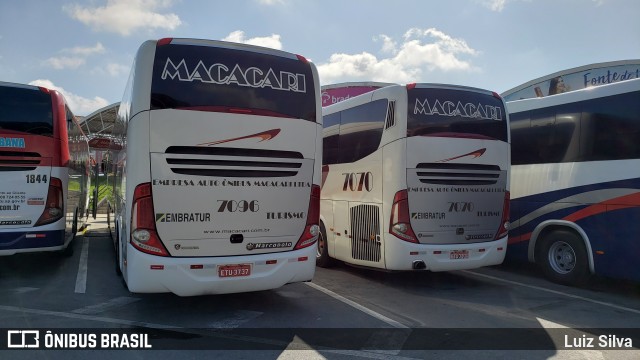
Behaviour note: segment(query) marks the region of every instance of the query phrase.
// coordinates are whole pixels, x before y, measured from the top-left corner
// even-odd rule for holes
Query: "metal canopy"
[[[89,139],[89,144],[92,149],[109,149],[112,137],[112,131],[119,108],[119,102],[107,106],[97,110],[80,120],[81,127]]]

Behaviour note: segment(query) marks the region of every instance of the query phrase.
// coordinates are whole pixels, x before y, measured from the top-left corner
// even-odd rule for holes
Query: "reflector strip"
[[[164,265],[150,265],[150,269],[153,270],[162,270],[164,269]]]
[[[417,255],[420,253],[416,251],[414,252],[410,252],[410,255]]]
[[[307,261],[308,259],[308,257],[306,256],[304,257],[299,257],[298,260],[300,262]]]
[[[277,260],[269,260],[265,262],[267,263],[265,264],[269,265],[276,264],[277,262]]]
[[[46,234],[26,234],[25,238],[46,238]]]
[[[483,248],[479,249],[479,252],[485,252],[485,250],[486,249]]]
[[[192,265],[191,264],[190,269],[203,269],[204,267],[204,265],[199,264],[197,265]]]
[[[435,255],[439,255],[442,254],[442,251],[433,251],[434,256]]]

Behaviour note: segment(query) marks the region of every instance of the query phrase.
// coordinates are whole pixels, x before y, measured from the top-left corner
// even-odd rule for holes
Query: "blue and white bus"
[[[640,78],[543,97],[507,102],[511,125],[512,139],[511,226],[507,259],[536,262],[551,280],[566,284],[578,284],[587,280],[589,274],[640,281],[640,267],[636,264],[640,258],[640,118]]]

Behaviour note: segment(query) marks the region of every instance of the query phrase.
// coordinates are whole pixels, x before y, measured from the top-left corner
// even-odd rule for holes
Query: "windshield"
[[[38,90],[13,87],[0,87],[0,130],[7,130],[33,134],[38,135],[53,136],[53,121],[51,96]]]
[[[476,138],[507,141],[507,130],[506,113],[502,101],[498,98],[491,95],[473,91],[465,90],[434,88],[415,88],[408,91],[408,97],[407,136],[430,136]]]
[[[315,88],[310,64],[295,58],[290,58],[242,50],[207,46],[179,45],[171,44],[157,47],[153,73],[151,104],[151,109],[164,109],[168,108],[241,113],[251,115],[275,116],[301,119],[316,122]]]

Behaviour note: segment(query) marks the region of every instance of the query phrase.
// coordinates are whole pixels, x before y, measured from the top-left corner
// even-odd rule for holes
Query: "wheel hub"
[[[576,256],[573,248],[567,243],[562,241],[557,241],[559,242],[554,243],[549,250],[549,263],[554,271],[561,274],[566,274],[571,272],[575,267]]]

